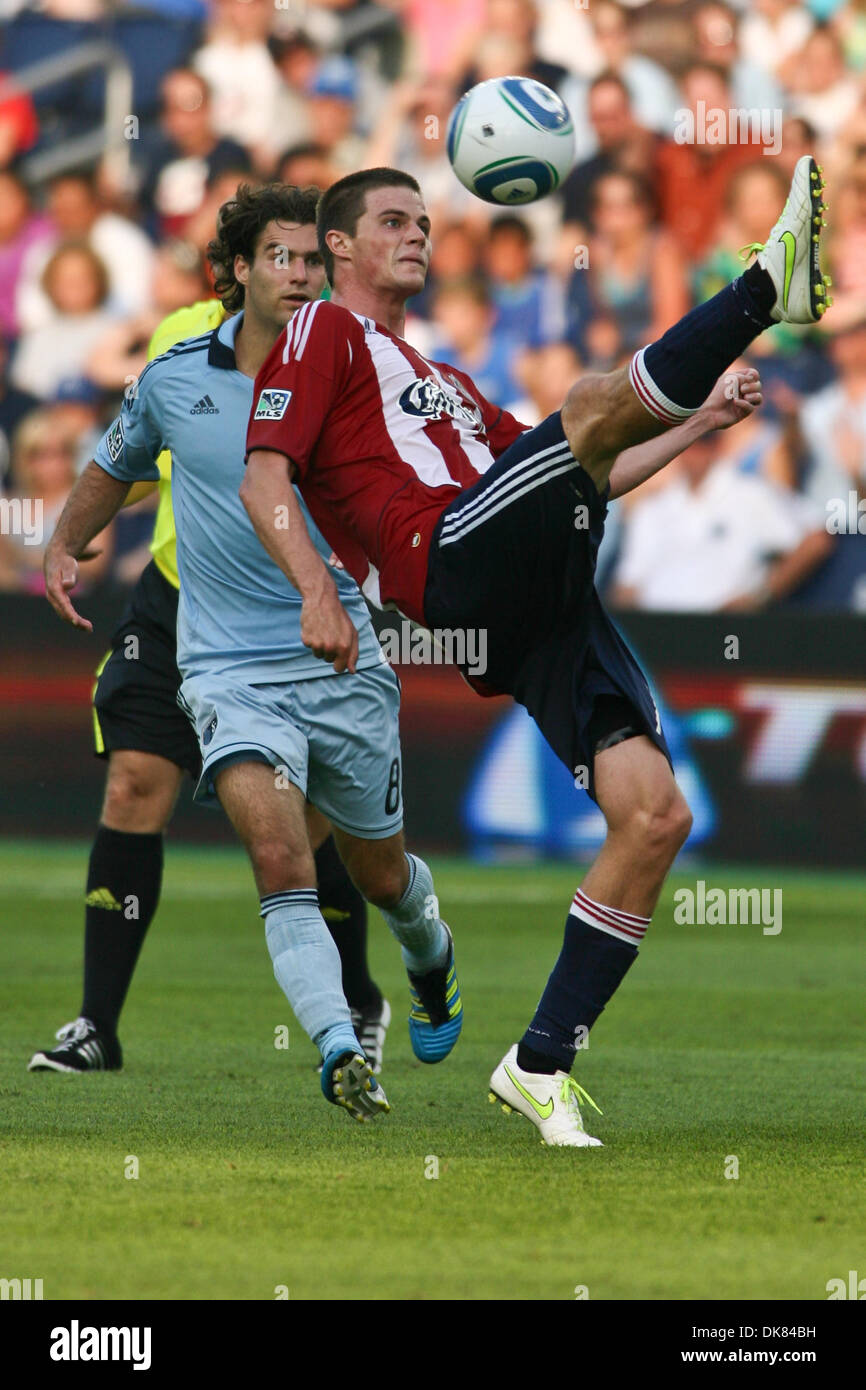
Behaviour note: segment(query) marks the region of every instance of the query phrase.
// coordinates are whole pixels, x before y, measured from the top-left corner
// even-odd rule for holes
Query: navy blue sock
[[[631,385],[648,411],[670,426],[676,424],[699,408],[720,376],[772,322],[769,313],[775,298],[775,289],[768,273],[754,264],[740,277],[710,299],[689,312],[656,341],[639,351],[632,360],[630,371]]]
[[[563,946],[532,1020],[518,1047],[517,1063],[523,1070],[537,1072],[570,1071],[578,1045],[577,1030],[591,1028],[636,958],[638,941],[642,938],[650,921],[595,903],[579,889],[566,922]]]

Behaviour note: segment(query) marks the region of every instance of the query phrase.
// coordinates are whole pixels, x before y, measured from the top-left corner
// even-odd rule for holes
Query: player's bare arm
[[[92,632],[92,624],[77,612],[68,596],[78,581],[78,559],[83,558],[89,544],[111,521],[123,505],[130,485],[112,477],[92,460],[73,487],[45,553],[44,568],[47,598],[60,617],[73,626]]]
[[[618,456],[610,472],[610,500],[626,494],[657,473],[699,438],[715,430],[728,428],[752,414],[762,403],[762,385],[758,371],[754,367],[727,373],[719,379],[703,406],[692,416],[658,437],[624,451]]]
[[[301,637],[317,657],[332,663],[337,672],[355,671],[358,654],[358,634],[339,598],[333,579],[310,537],[290,479],[290,461],[281,453],[256,449],[250,454],[240,496],[261,544],[302,596]]]

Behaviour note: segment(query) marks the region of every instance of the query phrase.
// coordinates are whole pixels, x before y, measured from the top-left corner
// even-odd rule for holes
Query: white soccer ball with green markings
[[[447,155],[458,179],[471,192],[488,203],[509,206],[531,203],[556,191],[575,163],[575,138],[573,121],[567,107],[555,92],[535,80],[515,75],[483,81],[466,92],[450,114],[447,131]]]

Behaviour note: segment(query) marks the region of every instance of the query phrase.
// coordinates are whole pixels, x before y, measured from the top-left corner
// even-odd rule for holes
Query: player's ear
[[[237,254],[234,259],[233,268],[235,278],[239,284],[246,286],[249,280],[250,268],[249,263],[241,254]]]
[[[336,229],[331,229],[325,233],[325,243],[336,260],[342,260],[351,259],[351,251],[352,239],[346,232]]]

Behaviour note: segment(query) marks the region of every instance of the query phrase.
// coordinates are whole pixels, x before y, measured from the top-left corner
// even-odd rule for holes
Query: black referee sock
[[[340,955],[343,991],[350,1008],[361,1010],[376,1008],[382,1001],[381,991],[370,976],[367,958],[367,904],[352,882],[338,854],[333,838],[329,836],[315,853],[320,909]]]
[[[116,1036],[118,1020],[144,939],[157,907],[160,895],[163,860],[163,835],[122,832],[99,825],[91,852],[87,882],[85,930],[84,990],[81,1014],[91,1020],[101,1032]]]

